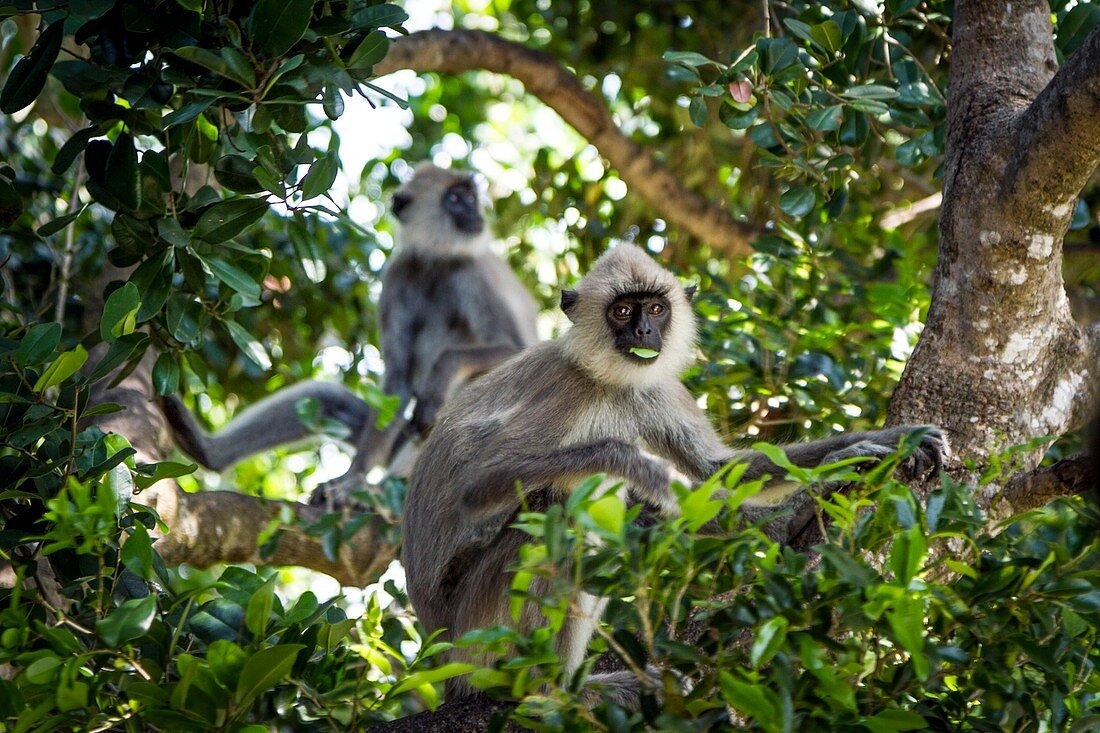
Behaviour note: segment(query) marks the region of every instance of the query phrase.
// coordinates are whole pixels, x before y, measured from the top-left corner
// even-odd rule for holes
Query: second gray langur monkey
[[[630,494],[666,514],[679,510],[669,482],[700,483],[733,459],[749,463],[745,479],[784,474],[759,451],[734,451],[723,443],[678,377],[694,356],[695,324],[690,302],[693,289],[681,288],[674,276],[633,245],[621,244],[603,255],[573,291],[562,292],[562,307],[574,325],[560,338],[531,347],[464,388],[446,407],[424,445],[410,479],[404,526],[403,556],[411,602],[428,632],[446,629],[442,639],[452,640],[472,629],[512,623],[509,609],[510,565],[529,536],[512,526],[522,502],[537,511],[564,500],[580,479],[596,472],[624,482]],[[784,448],[793,464],[814,466],[856,456],[880,457],[895,450],[900,437],[918,428],[904,427],[841,435]],[[577,670],[607,601],[580,593],[555,643],[566,671]],[[911,468],[920,475],[940,467],[946,446],[938,429],[927,428],[923,440],[912,458]],[[632,673],[620,671],[592,677],[623,705],[636,706],[638,682]],[[522,610],[519,628],[526,632],[540,625],[540,613],[530,602]],[[474,692],[466,680],[451,680],[447,695],[460,696]],[[545,583],[536,578],[529,592],[545,595]],[[456,648],[450,653],[461,658],[472,653]]]
[[[170,397],[163,406],[180,447],[201,464],[218,471],[254,453],[307,437],[310,431],[297,417],[297,405],[305,398],[317,399],[321,416],[346,424],[357,451],[348,473],[323,487],[314,498],[327,494],[333,498],[361,487],[367,471],[376,465],[387,464],[409,432],[423,432],[431,426],[442,403],[458,385],[535,342],[537,306],[507,264],[495,252],[472,175],[425,164],[418,165],[412,178],[394,195],[392,209],[398,221],[395,251],[384,269],[379,310],[382,354],[385,364],[382,390],[401,399],[402,410],[386,430],[376,428],[377,412],[342,385],[308,381],[286,388],[246,409],[217,434],[205,433],[178,399]],[[407,403],[416,397],[412,429],[402,416]]]

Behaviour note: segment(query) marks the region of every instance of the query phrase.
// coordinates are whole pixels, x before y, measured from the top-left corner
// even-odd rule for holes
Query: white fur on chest
[[[609,400],[595,400],[573,417],[573,424],[562,440],[564,445],[591,443],[606,439],[614,439],[644,447],[644,443],[641,438],[639,427],[630,410],[624,409],[622,405]]]

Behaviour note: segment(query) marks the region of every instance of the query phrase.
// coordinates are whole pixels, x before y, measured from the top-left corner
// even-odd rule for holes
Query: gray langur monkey
[[[411,473],[404,524],[403,558],[410,600],[427,631],[446,630],[440,640],[453,640],[472,629],[512,624],[509,608],[510,565],[529,536],[512,526],[523,503],[537,511],[564,500],[581,478],[598,472],[625,483],[629,494],[667,515],[679,510],[669,483],[675,479],[690,485],[703,481],[731,461],[748,462],[745,480],[784,473],[758,451],[734,451],[725,445],[678,377],[694,357],[695,322],[690,302],[694,289],[681,287],[674,276],[634,245],[620,244],[603,255],[573,291],[563,291],[561,304],[573,327],[558,339],[533,346],[464,388],[445,406]],[[814,442],[785,446],[787,456],[798,466],[814,466],[856,456],[880,457],[894,451],[900,438],[917,427],[903,427],[839,435]],[[555,642],[567,673],[578,669],[607,601],[581,592]],[[623,706],[637,706],[638,681],[629,670],[590,677]],[[916,471],[923,473],[940,467],[946,447],[939,430],[928,428],[912,460]],[[524,633],[541,625],[536,604],[527,603],[517,624]],[[464,678],[449,681],[448,696],[464,696],[474,690]],[[530,592],[545,595],[545,581],[534,579]],[[484,662],[469,651],[455,648],[450,654]]]
[[[439,408],[457,386],[536,341],[536,303],[505,262],[495,251],[473,176],[423,163],[393,198],[392,209],[398,223],[395,250],[384,269],[379,309],[382,354],[385,365],[382,390],[401,399],[401,408],[387,429],[376,428],[377,412],[343,385],[311,381],[288,387],[246,409],[217,434],[207,434],[175,396],[162,404],[180,448],[201,464],[219,471],[252,454],[307,437],[310,431],[297,416],[298,403],[308,398],[317,400],[321,416],[346,425],[356,450],[349,472],[319,488],[313,499],[340,499],[363,486],[366,473],[376,465],[388,464],[410,433],[423,433],[432,426]],[[409,425],[403,414],[413,397],[417,402]]]

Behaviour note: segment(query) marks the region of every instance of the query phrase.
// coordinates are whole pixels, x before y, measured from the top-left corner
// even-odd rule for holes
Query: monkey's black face
[[[669,301],[665,296],[655,293],[631,293],[619,296],[610,305],[606,313],[607,322],[613,333],[615,348],[630,360],[639,363],[653,363],[662,349],[662,338],[670,321],[671,313]]]
[[[479,233],[485,224],[479,207],[477,193],[472,181],[464,180],[456,183],[447,188],[442,197],[441,205],[444,210],[452,219],[457,229],[462,232],[474,234]]]

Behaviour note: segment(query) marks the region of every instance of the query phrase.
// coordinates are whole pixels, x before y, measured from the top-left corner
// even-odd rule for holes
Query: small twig
[[[68,294],[75,238],[75,219],[66,225],[65,243],[60,265],[60,269],[57,298],[55,305],[54,320],[60,323],[64,318],[65,304]],[[79,206],[79,190],[83,182],[84,172],[84,165],[83,156],[78,162],[73,181],[72,193],[67,208],[67,215],[73,215]]]

